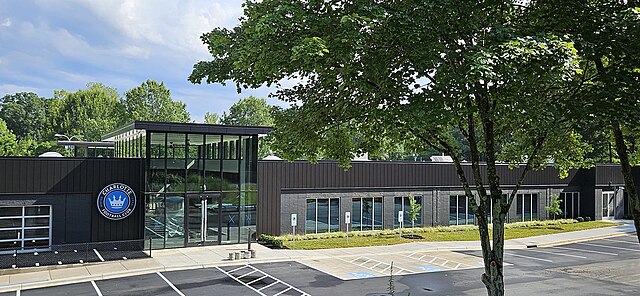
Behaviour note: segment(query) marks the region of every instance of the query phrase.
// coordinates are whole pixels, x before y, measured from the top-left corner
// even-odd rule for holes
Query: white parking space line
[[[524,258],[529,259],[542,261],[552,263],[554,262],[552,260],[544,259],[540,258],[532,257],[521,255],[510,253],[505,253],[505,255],[511,256]]]
[[[16,290],[16,296],[20,296],[21,294],[20,290]]]
[[[613,242],[624,243],[638,245],[640,244],[636,241],[635,242],[633,241],[617,240],[613,239],[609,239],[605,238],[601,240],[605,240]]]
[[[568,254],[556,252],[549,252],[537,250],[532,250],[530,249],[526,251],[541,253],[554,255],[570,257],[583,259],[587,259],[587,257],[575,255]]]
[[[91,281],[91,283],[98,296],[103,296],[103,295],[100,290],[97,286],[95,282],[96,281]]]
[[[176,287],[163,275],[159,272],[156,272],[156,274],[160,276],[177,294],[181,296],[186,296]]]
[[[101,255],[97,250],[98,249],[93,249],[94,252],[101,261],[103,262],[105,261]]]
[[[578,252],[581,252],[598,254],[613,256],[618,256],[618,254],[614,253],[598,251],[582,249],[571,248],[555,246],[556,247],[550,247],[550,248],[566,250]]]
[[[575,243],[577,244],[589,246],[605,248],[616,249],[625,250],[636,251],[640,251],[640,249],[636,248],[625,248],[621,247],[604,245],[588,243]]]
[[[273,286],[277,284],[281,284],[287,287],[283,290],[271,296],[279,295],[292,290],[293,290],[301,294],[301,296],[309,296],[309,294],[279,279],[251,265],[246,265],[235,269],[230,272],[225,271],[219,267],[214,267],[224,274],[239,283],[255,292],[260,295],[265,296],[270,296],[262,292],[262,290]],[[231,272],[236,271],[243,269],[244,268],[249,268],[253,270],[251,273],[257,272],[264,275],[256,280],[248,282],[240,281],[240,277],[234,276]],[[272,278],[273,282],[259,289],[257,289],[252,285],[266,278]]]

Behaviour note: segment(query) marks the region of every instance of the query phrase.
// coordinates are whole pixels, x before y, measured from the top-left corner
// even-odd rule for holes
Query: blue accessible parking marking
[[[348,274],[357,278],[371,278],[375,277],[375,275],[368,272],[350,272]]]
[[[434,266],[419,266],[418,269],[423,271],[430,272],[440,271],[443,270],[439,268]]]

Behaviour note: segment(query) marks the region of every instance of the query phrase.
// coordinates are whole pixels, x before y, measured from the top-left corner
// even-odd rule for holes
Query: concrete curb
[[[551,247],[555,246],[568,244],[588,241],[608,238],[624,236],[634,232],[626,232],[624,233],[620,233],[610,234],[595,236],[587,238],[573,239],[544,243],[537,244],[538,247]]]

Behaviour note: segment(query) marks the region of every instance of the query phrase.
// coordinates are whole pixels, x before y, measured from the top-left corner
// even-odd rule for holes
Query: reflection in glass
[[[316,233],[316,199],[307,199],[306,202],[306,210],[305,229],[305,233]]]
[[[200,192],[204,191],[203,185],[204,165],[203,154],[205,153],[204,136],[200,134],[190,134],[187,138],[187,144],[186,148],[187,152],[187,159],[186,163],[187,175],[187,191],[196,192]]]
[[[257,191],[248,191],[246,192],[240,192],[240,221],[241,225],[240,238],[240,242],[245,242],[249,239],[249,235],[251,235],[253,241],[256,235],[256,223],[257,195]]]
[[[239,196],[239,192],[223,192],[222,195],[221,216],[222,234],[223,234],[221,239],[225,243],[239,243],[239,231],[240,219],[239,204],[240,200]]]
[[[330,201],[330,210],[329,208],[330,216],[330,227],[329,231],[331,232],[335,232],[339,231],[340,225],[340,213],[339,198],[331,198]]]
[[[145,197],[145,237],[147,245],[150,237],[152,240],[152,248],[164,248],[165,232],[165,215],[164,194],[147,194]]]
[[[165,247],[169,248],[174,247],[183,247],[185,242],[184,229],[184,194],[167,193],[165,198],[166,216],[166,240]]]

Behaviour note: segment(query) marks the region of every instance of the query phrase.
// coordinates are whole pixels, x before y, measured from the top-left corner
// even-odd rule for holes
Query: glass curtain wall
[[[147,237],[153,238],[153,248],[181,247],[197,240],[202,229],[206,231],[207,242],[227,244],[245,242],[250,238],[255,239],[257,188],[256,178],[257,162],[257,136],[215,135],[147,132],[146,145],[147,149],[140,149],[146,153],[147,164],[145,197],[146,201],[145,232]],[[208,219],[202,219],[203,212]],[[206,205],[206,210],[201,209],[202,205]]]

